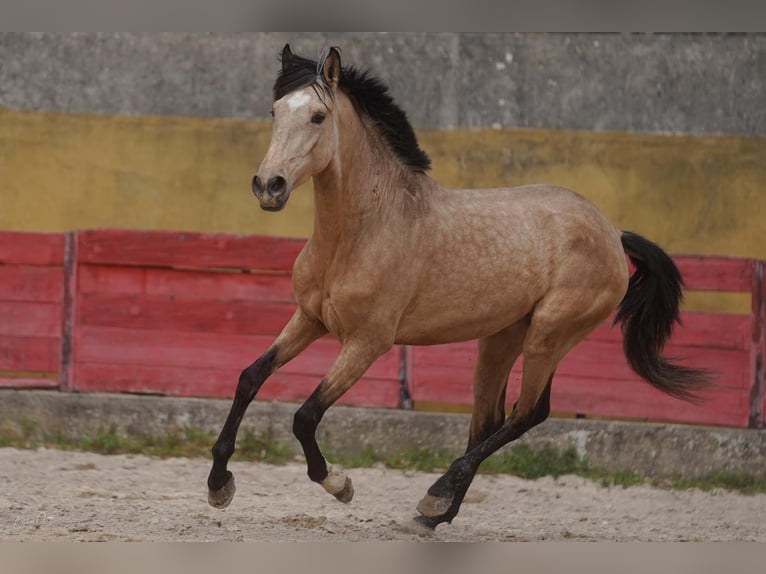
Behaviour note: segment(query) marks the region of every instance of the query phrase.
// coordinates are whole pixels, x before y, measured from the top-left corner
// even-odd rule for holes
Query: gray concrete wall
[[[75,34],[0,33],[0,106],[9,108],[107,114],[162,115],[267,119],[280,47],[288,40],[299,53],[314,56],[318,48],[329,43],[342,46],[344,63],[370,68],[390,85],[392,93],[418,128],[511,127],[707,134],[722,133],[766,136],[766,35],[731,35],[519,34],[331,33],[144,34],[90,33]]]
[[[633,471],[649,477],[703,478],[719,471],[744,474],[757,477],[766,476],[766,432],[756,430],[576,419],[550,419],[529,432],[516,443],[534,446],[550,444],[562,449],[573,448],[594,467],[610,471]],[[57,392],[0,390],[0,422],[21,427],[22,417],[38,423],[37,432],[77,438],[113,426],[124,435],[162,435],[175,427],[192,426],[218,433],[229,410],[230,400],[178,398],[130,395],[61,393]],[[469,415],[334,406],[328,410],[319,428],[318,440],[322,448],[337,452],[361,452],[367,445],[381,453],[398,451],[413,446],[451,450],[456,456],[464,450],[468,431]],[[291,431],[293,416],[299,405],[256,401],[250,407],[239,432],[248,428],[257,433],[270,430],[276,440],[291,446],[297,454],[300,448]]]

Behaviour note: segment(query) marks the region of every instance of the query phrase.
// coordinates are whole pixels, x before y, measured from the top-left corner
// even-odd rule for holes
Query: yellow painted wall
[[[163,117],[113,117],[48,113],[22,113],[0,109],[0,230],[56,231],[100,227],[234,232],[295,236],[310,236],[312,223],[312,199],[308,189],[295,193],[286,212],[275,214],[262,212],[250,190],[251,180],[269,141],[270,125],[266,123]]]
[[[250,191],[250,181],[268,145],[271,123],[165,117],[117,117],[0,110],[0,230],[60,231],[98,227],[214,231],[308,237],[312,229],[312,199],[309,185],[294,192],[286,210],[277,214],[262,212]],[[734,136],[679,136],[538,130],[463,130],[419,132],[421,146],[432,156],[434,177],[450,187],[491,187],[543,182],[569,187],[591,199],[618,227],[642,233],[672,253],[732,255],[766,259],[766,139]]]

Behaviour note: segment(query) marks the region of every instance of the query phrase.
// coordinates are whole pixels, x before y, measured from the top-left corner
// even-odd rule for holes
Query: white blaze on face
[[[290,110],[293,111],[309,103],[311,99],[310,95],[304,90],[295,93],[288,97],[286,101]]]

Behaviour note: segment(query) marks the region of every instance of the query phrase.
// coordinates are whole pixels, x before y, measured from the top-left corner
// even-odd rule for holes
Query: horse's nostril
[[[279,176],[273,176],[269,181],[267,187],[268,193],[273,196],[280,195],[285,192],[286,188],[286,181],[283,177]]]
[[[258,175],[255,175],[252,181],[252,191],[257,194],[263,191],[263,185],[261,180]]]

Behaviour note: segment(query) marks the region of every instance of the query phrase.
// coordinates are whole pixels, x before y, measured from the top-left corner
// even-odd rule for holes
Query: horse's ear
[[[323,65],[322,71],[323,75],[329,86],[334,87],[337,85],[340,77],[341,65],[340,50],[336,47],[331,47]]]
[[[294,58],[289,43],[286,43],[283,48],[281,56],[282,71],[285,72],[292,68],[294,64]]]

